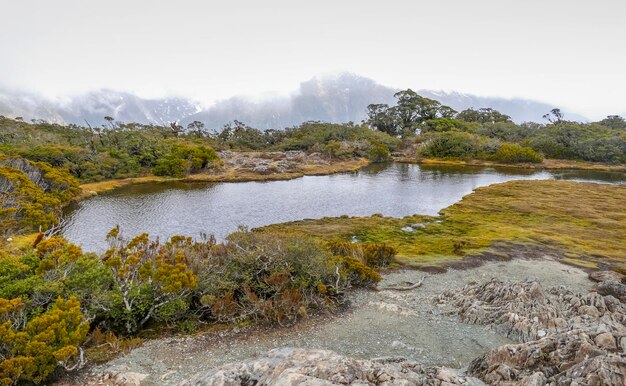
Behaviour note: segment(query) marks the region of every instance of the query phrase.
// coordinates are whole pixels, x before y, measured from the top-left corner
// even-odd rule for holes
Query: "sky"
[[[48,97],[62,97],[101,88],[133,92],[143,97],[184,96],[207,103],[237,95],[259,96],[270,93],[287,94],[310,77],[347,71],[371,78],[384,85],[400,88],[429,89],[464,92],[485,96],[520,97],[544,101],[593,118],[626,111],[626,22],[626,0],[441,0],[437,1],[363,0],[245,0],[212,1],[208,0],[0,0],[0,88],[41,93]]]

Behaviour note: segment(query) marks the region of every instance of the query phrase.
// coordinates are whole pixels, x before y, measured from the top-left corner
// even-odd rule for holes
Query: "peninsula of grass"
[[[458,159],[424,158],[402,156],[393,158],[394,162],[405,163],[416,163],[426,165],[441,165],[464,166],[499,167],[527,169],[554,170],[578,170],[601,171],[622,173],[626,171],[626,165],[620,164],[610,164],[606,163],[569,160],[545,159],[541,162],[537,163],[507,163],[473,159],[468,160]]]
[[[403,218],[393,218],[376,215],[369,217],[341,217],[299,221],[258,228],[261,232],[265,230],[289,232],[301,232],[325,240],[341,239],[362,242],[386,243],[397,250],[396,263],[421,268],[442,267],[458,263],[468,256],[476,256],[484,253],[494,256],[494,245],[509,243],[542,248],[547,251],[558,251],[558,256],[564,262],[588,268],[608,267],[613,268],[626,268],[626,186],[562,181],[511,181],[477,189],[457,203],[441,211],[440,216],[434,217],[414,215]]]

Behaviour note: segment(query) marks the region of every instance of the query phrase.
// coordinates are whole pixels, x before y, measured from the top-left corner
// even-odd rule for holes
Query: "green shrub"
[[[478,154],[480,147],[480,137],[464,132],[448,131],[450,132],[436,133],[428,134],[419,155],[426,157],[445,158],[451,158],[468,159],[473,158]]]
[[[390,153],[388,147],[382,143],[375,140],[371,140],[371,146],[368,152],[368,156],[369,160],[375,163],[384,162],[389,161],[390,157]]]
[[[392,247],[385,244],[373,243],[363,242],[365,243],[353,243],[345,241],[334,241],[327,244],[333,254],[341,256],[348,256],[356,258],[360,260],[366,265],[373,268],[380,268],[388,266],[392,261],[397,251]]]
[[[532,149],[528,147],[524,147],[516,144],[505,143],[499,148],[493,156],[492,159],[499,162],[510,163],[541,163],[544,159]]]

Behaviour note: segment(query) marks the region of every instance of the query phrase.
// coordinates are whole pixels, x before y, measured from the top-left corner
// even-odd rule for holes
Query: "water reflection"
[[[626,174],[620,173],[577,171],[562,171],[554,172],[509,168],[489,168],[443,165],[386,164],[369,166],[358,172],[323,176],[310,176],[287,181],[228,183],[184,183],[176,182],[134,185],[91,198],[73,206],[68,213],[69,222],[64,232],[66,237],[90,251],[102,251],[105,247],[104,238],[109,229],[119,223],[127,237],[143,232],[166,239],[175,234],[197,236],[202,232],[213,233],[220,239],[241,225],[255,227],[273,223],[328,216],[352,215],[363,216],[375,213],[399,217],[416,213],[434,215],[478,187],[515,179],[559,179],[616,183],[626,183]]]

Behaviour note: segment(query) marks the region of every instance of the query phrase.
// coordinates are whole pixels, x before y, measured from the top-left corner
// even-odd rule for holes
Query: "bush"
[[[309,238],[300,236],[257,233],[242,230],[229,235],[226,243],[212,248],[211,256],[205,262],[211,269],[203,268],[199,285],[203,305],[209,309],[212,317],[220,321],[229,321],[251,319],[272,324],[290,324],[306,314],[308,310],[326,307],[330,304],[326,293],[320,293],[318,286],[331,287],[333,282],[334,270],[330,253],[318,243]],[[336,294],[339,289],[333,288],[331,292]]]
[[[371,140],[371,146],[369,150],[368,155],[369,160],[375,163],[384,162],[389,161],[390,157],[390,153],[388,147],[382,143],[375,140]]]
[[[59,366],[69,369],[74,369],[81,363],[82,358],[80,346],[85,340],[90,325],[84,318],[80,310],[80,303],[75,297],[65,300],[59,297],[49,310],[31,319],[20,329],[24,304],[20,298],[9,300],[0,298],[0,354],[3,360],[0,364],[0,382],[5,385],[12,385],[18,382],[31,382],[37,384],[44,382]]]
[[[474,158],[477,154],[480,148],[480,137],[471,134],[462,132],[449,131],[449,132],[427,134],[426,140],[419,154],[426,157],[445,158],[454,158],[467,159]]]
[[[506,163],[541,163],[544,159],[532,149],[528,147],[523,147],[519,145],[515,144],[505,143],[500,147],[492,157],[493,160]]]
[[[475,132],[479,128],[478,124],[474,123],[467,122],[460,120],[452,118],[438,118],[434,119],[428,120],[423,123],[422,133],[433,132],[459,131],[470,132]]]
[[[187,310],[191,293],[197,284],[197,278],[187,264],[187,257],[177,246],[177,238],[162,246],[158,241],[150,242],[148,234],[142,234],[130,240],[123,239],[118,227],[111,230],[107,236],[110,247],[102,257],[105,266],[110,269],[113,279],[113,287],[110,294],[110,322],[117,331],[128,334],[135,333],[153,318],[169,319],[178,312]]]
[[[0,234],[16,234],[41,229],[46,229],[58,223],[58,218],[63,208],[79,191],[78,183],[66,170],[53,168],[48,164],[40,162],[32,162],[19,157],[7,157],[0,155]]]
[[[397,252],[394,248],[385,244],[371,243],[353,243],[345,241],[335,241],[327,243],[333,254],[341,256],[348,256],[359,259],[361,262],[370,267],[377,268],[382,268],[388,266],[392,261]]]

